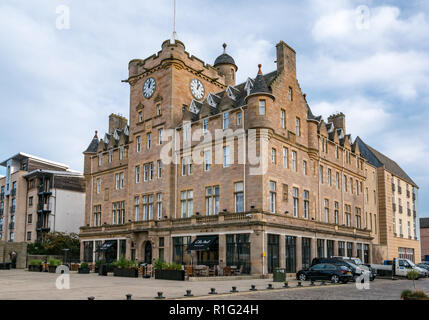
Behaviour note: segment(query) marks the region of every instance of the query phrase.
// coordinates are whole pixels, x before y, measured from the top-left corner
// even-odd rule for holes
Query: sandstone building
[[[261,67],[255,69],[256,77],[249,77],[244,83],[236,84],[237,66],[233,58],[224,51],[212,66],[189,54],[182,42],[166,40],[158,53],[144,60],[132,60],[129,65],[130,105],[129,119],[113,114],[109,118],[109,130],[100,140],[97,132],[84,153],[84,172],[86,183],[85,225],[81,229],[81,259],[90,262],[99,260],[101,249],[106,249],[105,258],[113,260],[121,256],[149,263],[159,258],[169,262],[238,267],[243,273],[262,274],[271,273],[275,267],[285,267],[290,274],[309,265],[312,258],[335,255],[361,257],[364,262],[373,262],[373,241],[379,242],[379,209],[377,204],[367,201],[364,190],[378,191],[378,167],[370,163],[361,153],[359,144],[346,130],[345,114],[334,114],[325,121],[312,113],[296,77],[296,52],[282,41],[276,45],[277,69],[264,75]],[[249,158],[253,152],[260,157],[260,163],[267,168],[255,175],[255,163],[236,161]],[[191,137],[199,130],[203,139],[196,141]],[[162,151],[169,144],[173,149],[166,154]],[[215,136],[220,130],[225,136]],[[194,158],[195,154],[200,156],[200,161]],[[169,157],[173,162],[164,161]],[[244,147],[239,146],[244,139]]]
[[[0,179],[0,241],[15,242],[34,242],[42,239],[44,233],[57,231],[62,232],[77,232],[82,224],[85,199],[85,181],[82,174],[70,171],[68,166],[23,153],[19,153],[0,163],[0,165],[6,167],[6,176]]]

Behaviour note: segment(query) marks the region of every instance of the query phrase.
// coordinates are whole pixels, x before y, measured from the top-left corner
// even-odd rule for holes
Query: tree
[[[47,233],[44,237],[42,241],[29,244],[27,249],[29,254],[48,255],[63,255],[64,253],[63,249],[69,249],[69,254],[71,257],[75,257],[79,256],[80,250],[80,244],[78,235],[75,233],[70,233],[70,234],[59,232],[54,232],[52,233]]]

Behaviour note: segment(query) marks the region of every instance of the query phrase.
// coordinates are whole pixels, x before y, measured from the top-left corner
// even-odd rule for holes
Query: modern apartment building
[[[378,245],[374,247],[374,252],[377,253],[377,260],[398,258],[407,258],[413,261],[420,262],[421,256],[419,234],[418,203],[418,187],[416,184],[397,163],[375,149],[366,144],[363,140],[358,137],[357,140],[362,156],[367,159],[368,164],[376,168],[377,186],[377,198],[374,192],[374,197],[378,202],[378,213],[379,217],[378,226],[379,232]]]
[[[421,254],[422,260],[424,260],[429,261],[429,218],[420,218],[420,229],[421,249]]]
[[[62,232],[78,232],[83,222],[83,218],[85,199],[85,180],[81,173],[70,171],[68,166],[23,153],[19,153],[0,163],[0,165],[6,167],[6,176],[0,179],[0,240],[11,242],[32,242],[43,239],[44,233],[57,231]]]
[[[166,40],[158,53],[144,60],[136,59],[129,62],[129,78],[123,81],[130,85],[130,109],[129,120],[113,114],[109,118],[109,130],[101,140],[96,134],[84,154],[84,173],[87,184],[85,214],[85,224],[80,231],[82,259],[89,262],[98,260],[101,248],[109,260],[122,256],[150,263],[159,258],[184,264],[200,264],[239,267],[243,273],[260,274],[271,273],[275,267],[285,267],[290,274],[309,265],[312,258],[332,255],[359,256],[366,262],[373,261],[372,242],[378,237],[377,206],[366,202],[364,186],[373,192],[377,187],[376,180],[366,180],[376,169],[361,154],[358,144],[346,130],[345,114],[334,114],[326,120],[313,115],[296,77],[296,52],[282,41],[276,45],[277,69],[266,74],[255,68],[256,77],[249,77],[244,83],[236,84],[237,66],[233,58],[224,51],[212,66],[186,52],[183,42]]]

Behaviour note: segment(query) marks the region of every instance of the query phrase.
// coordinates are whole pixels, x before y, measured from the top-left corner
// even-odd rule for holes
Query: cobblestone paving
[[[303,282],[304,288],[297,288],[297,280],[289,279],[290,289],[281,289],[282,283],[274,283],[268,279],[256,279],[217,281],[211,280],[190,282],[172,281],[136,278],[112,277],[114,276],[103,277],[96,274],[83,275],[72,273],[70,277],[70,290],[58,290],[55,285],[58,274],[31,272],[20,270],[0,270],[0,300],[8,299],[13,300],[18,299],[41,300],[85,300],[90,296],[94,296],[96,300],[102,300],[111,299],[116,300],[125,299],[125,294],[132,294],[132,299],[152,299],[156,296],[158,291],[162,291],[166,299],[184,299],[185,290],[189,289],[195,295],[194,299],[208,299],[225,300],[229,299],[242,300],[265,299],[286,300],[307,299],[334,300],[351,299],[355,300],[370,299],[399,299],[402,290],[413,288],[412,281],[404,280],[395,281],[384,279],[377,279],[370,283],[370,290],[357,290],[355,284],[320,286],[320,282],[316,282],[316,286],[310,287],[310,282]],[[429,278],[416,281],[416,287],[429,293]],[[211,288],[216,288],[218,295],[207,295]],[[229,293],[233,285],[241,292],[233,294]],[[251,284],[255,285],[258,291],[254,292],[249,291]],[[267,290],[268,283],[273,285],[274,290]]]

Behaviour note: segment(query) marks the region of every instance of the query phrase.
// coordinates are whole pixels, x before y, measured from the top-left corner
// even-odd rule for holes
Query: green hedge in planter
[[[113,272],[114,272],[114,276],[129,277],[138,277],[138,266],[136,262],[134,261],[129,260],[122,256],[119,260],[112,263],[114,267]]]
[[[82,263],[81,263],[79,268],[78,269],[78,273],[81,274],[89,274],[90,272],[89,266],[88,263],[84,263],[86,262]]]
[[[404,290],[401,294],[401,298],[404,300],[429,300],[429,299],[428,295],[424,292],[420,290],[410,291],[412,290]]]
[[[186,271],[182,270],[182,265],[174,263],[166,263],[161,260],[157,260],[154,262],[155,274],[155,279],[171,280],[184,281],[185,279],[185,272]]]
[[[62,261],[58,259],[50,258],[48,261],[49,269],[49,273],[55,273],[58,266],[62,265]]]
[[[28,266],[28,270],[32,272],[42,272],[42,260],[40,259],[33,259],[35,260],[30,260]]]

